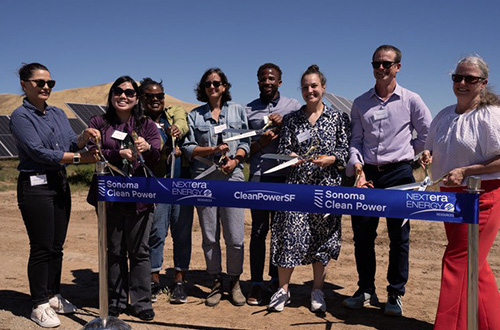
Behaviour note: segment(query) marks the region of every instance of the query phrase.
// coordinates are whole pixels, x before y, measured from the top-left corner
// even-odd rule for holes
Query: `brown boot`
[[[214,281],[213,286],[210,293],[209,293],[205,302],[206,306],[213,307],[215,307],[220,301],[222,297],[223,290],[222,285],[222,280],[220,276],[221,275],[214,277]]]
[[[246,303],[246,299],[241,290],[240,285],[239,276],[231,276],[230,287],[230,291],[232,303],[236,306],[242,306]]]

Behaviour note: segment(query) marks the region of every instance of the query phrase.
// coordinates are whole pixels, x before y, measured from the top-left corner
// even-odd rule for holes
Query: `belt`
[[[365,164],[364,167],[369,170],[373,170],[379,172],[386,172],[405,165],[411,165],[411,161],[407,160],[408,161],[404,161],[393,163],[391,163],[380,165]]]

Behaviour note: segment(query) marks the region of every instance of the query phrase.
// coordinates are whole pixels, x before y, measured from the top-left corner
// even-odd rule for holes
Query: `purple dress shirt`
[[[345,172],[349,176],[354,175],[354,164],[358,163],[362,164],[381,165],[410,160],[423,150],[432,118],[429,110],[418,94],[397,85],[393,93],[385,102],[376,95],[374,87],[354,100],[351,112],[351,127],[350,160]],[[412,136],[414,129],[417,137]]]

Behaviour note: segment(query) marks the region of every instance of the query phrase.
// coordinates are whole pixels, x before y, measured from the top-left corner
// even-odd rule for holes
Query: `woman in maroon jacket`
[[[130,313],[135,316],[147,321],[153,320],[155,314],[152,308],[150,288],[150,263],[148,242],[153,216],[153,204],[137,203],[109,203],[107,215],[109,306],[109,315],[118,316],[126,307],[130,296]],[[147,171],[142,161],[149,167],[160,160],[160,137],[155,123],[140,114],[137,105],[137,97],[138,87],[135,81],[127,76],[122,76],[113,83],[109,91],[107,109],[104,115],[91,118],[89,126],[97,129],[102,133],[101,148],[103,156],[113,165],[121,169],[124,174],[131,176],[145,176]],[[130,264],[130,271],[128,267],[128,260]]]

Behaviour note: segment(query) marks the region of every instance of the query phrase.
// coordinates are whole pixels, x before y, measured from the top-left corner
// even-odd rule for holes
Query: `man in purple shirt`
[[[264,154],[277,152],[279,134],[278,130],[282,123],[282,119],[286,114],[298,110],[301,106],[297,100],[281,96],[278,90],[282,82],[281,78],[282,74],[281,69],[273,63],[265,63],[259,67],[257,74],[260,93],[260,97],[246,106],[249,129],[261,129],[269,120],[275,129],[269,130],[252,140],[250,155],[250,181],[259,182],[284,182],[287,172],[283,170],[266,175],[262,173],[278,164],[278,161],[260,158]],[[250,261],[252,286],[246,302],[250,305],[262,305],[262,287],[266,250],[266,237],[269,230],[269,224],[274,212],[269,210],[255,210],[251,210],[252,218],[252,228],[250,246]],[[276,266],[270,265],[269,274],[271,278],[271,288],[278,285],[278,275]]]
[[[416,154],[423,150],[429,127],[432,118],[430,112],[418,94],[412,92],[398,85],[396,81],[396,75],[401,69],[401,51],[395,47],[390,45],[382,45],[375,50],[372,59],[373,72],[376,82],[375,87],[355,99],[351,112],[351,130],[350,159],[346,171],[348,176],[357,175],[356,187],[366,187],[385,188],[397,185],[414,182],[411,163]],[[368,217],[352,216],[352,223],[355,247],[355,256],[358,275],[358,289],[353,296],[344,300],[343,305],[352,309],[359,309],[368,304],[374,305],[378,303],[375,287],[376,260],[375,255],[375,239],[377,235],[378,217]],[[387,278],[389,283],[387,287],[388,297],[384,312],[385,315],[396,316],[402,315],[401,297],[405,294],[405,285],[408,279],[408,266],[410,222],[402,226],[404,219],[388,218],[387,225],[390,241],[389,264]],[[412,136],[414,130],[417,137]]]

